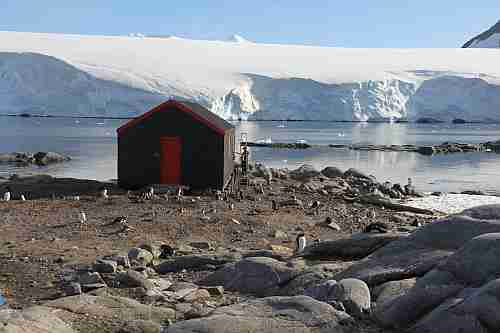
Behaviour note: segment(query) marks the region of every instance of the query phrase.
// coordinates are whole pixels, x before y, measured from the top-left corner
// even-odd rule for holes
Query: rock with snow
[[[500,19],[495,25],[465,43],[462,47],[465,48],[500,48]]]

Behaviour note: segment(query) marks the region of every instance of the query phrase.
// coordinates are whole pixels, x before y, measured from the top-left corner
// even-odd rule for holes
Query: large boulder
[[[431,314],[442,311],[441,305],[446,306],[452,299],[461,298],[465,302],[475,294],[470,295],[469,290],[479,288],[500,277],[500,263],[498,259],[500,255],[500,232],[492,234],[486,234],[476,237],[455,253],[417,281],[416,285],[404,295],[395,299],[376,313],[377,320],[385,326],[401,328],[407,327],[430,312]],[[476,319],[481,320],[483,315],[482,310],[478,310]],[[483,307],[490,309],[491,303]],[[496,293],[491,300],[500,295]],[[459,313],[452,309],[451,313]],[[488,295],[489,291],[484,293]],[[488,310],[484,310],[486,314]]]
[[[21,310],[23,311],[8,309],[0,310],[0,332],[4,333],[76,333],[73,329],[56,316],[54,309],[41,306],[36,306]]]
[[[312,286],[320,284],[325,281],[330,280],[337,272],[344,270],[346,265],[350,263],[328,263],[326,264],[321,264],[315,265],[306,269],[298,276],[294,278],[285,285],[280,288],[279,295],[284,296],[306,295],[311,296],[304,292]]]
[[[102,318],[118,319],[124,322],[136,320],[149,320],[160,324],[175,318],[175,310],[165,307],[159,307],[144,305],[132,299],[114,296],[95,296],[85,294],[81,295],[62,298],[46,303],[47,307],[65,310],[77,314],[89,316],[94,316]]]
[[[290,332],[299,333],[326,332],[337,333],[352,332],[353,319],[344,312],[337,311],[331,306],[325,303],[317,301],[307,296],[296,296],[294,297],[270,297],[224,307],[215,310],[212,315],[199,319],[194,319],[176,323],[166,328],[165,333],[231,333],[235,332],[262,333],[286,333]]]
[[[312,257],[323,258],[352,259],[360,259],[365,257],[382,247],[393,241],[406,237],[409,234],[403,233],[382,233],[378,234],[372,233],[360,233],[354,235],[349,238],[329,241],[324,241],[308,245],[300,255],[301,256],[307,258],[314,258]]]
[[[364,173],[354,168],[351,168],[344,172],[343,176],[346,178],[352,177],[353,178],[357,178],[369,180],[372,180],[372,178]]]
[[[372,297],[376,300],[377,308],[379,308],[399,297],[407,293],[416,283],[416,278],[407,279],[396,281],[390,281],[380,285],[374,288],[372,292]]]
[[[471,333],[484,332],[493,333],[500,332],[500,318],[497,311],[500,307],[500,278],[490,282],[481,288],[477,289],[467,289],[463,291],[458,295],[449,299],[442,305],[437,308],[411,328],[408,332],[413,333],[425,332],[430,333],[439,333],[443,332],[452,333]]]
[[[391,242],[338,275],[334,278],[338,280],[351,277],[361,279],[371,286],[375,286],[386,282],[422,276],[460,248],[469,240],[479,235],[487,233],[500,232],[500,209],[500,205],[478,207],[467,210],[458,215],[447,217],[421,227],[407,237]]]
[[[363,281],[356,279],[344,279],[333,285],[329,297],[333,300],[342,302],[348,313],[357,317],[361,317],[370,311],[371,303],[371,297],[368,285]]]
[[[317,176],[321,175],[321,173],[312,166],[307,164],[303,164],[305,165],[302,165],[298,168],[290,172],[290,178],[297,181],[306,182]]]
[[[326,166],[320,173],[329,178],[338,178],[343,176],[344,172],[339,169],[340,168],[330,166]]]
[[[285,284],[300,274],[300,270],[288,266],[284,263],[274,259],[265,257],[256,257],[252,258],[246,258],[235,263],[227,265],[203,279],[199,284],[203,285],[216,286],[221,285],[226,289],[232,291],[238,291],[244,293],[252,293],[261,296],[277,295],[280,286]]]
[[[241,257],[237,254],[215,254],[213,255],[192,255],[180,256],[164,261],[155,267],[155,270],[160,274],[164,274],[172,272],[178,272],[184,270],[206,270],[208,266],[220,266],[236,261]]]

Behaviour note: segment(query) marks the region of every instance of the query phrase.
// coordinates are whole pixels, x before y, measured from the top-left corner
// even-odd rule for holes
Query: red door
[[[160,172],[160,182],[163,184],[180,184],[181,180],[181,142],[180,137],[161,137],[160,140],[161,151]]]

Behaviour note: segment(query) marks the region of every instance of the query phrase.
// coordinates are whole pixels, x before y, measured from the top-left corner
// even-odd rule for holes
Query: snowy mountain
[[[463,48],[500,48],[500,19],[495,25],[486,31],[473,38],[463,45]]]
[[[161,38],[144,36],[91,36],[6,32],[0,32],[0,113],[35,113],[58,115],[85,115],[132,116],[140,114],[169,97],[196,101],[208,107],[214,112],[228,119],[288,119],[361,121],[406,118],[413,120],[428,117],[449,121],[458,118],[474,121],[500,121],[500,81],[499,50],[470,49],[354,49],[251,43],[240,37],[227,41],[204,41],[170,37]]]

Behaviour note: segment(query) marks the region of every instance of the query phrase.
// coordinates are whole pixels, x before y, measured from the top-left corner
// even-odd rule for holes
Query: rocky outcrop
[[[269,333],[278,333],[299,332],[303,333],[322,332],[333,332],[340,333],[349,331],[353,321],[351,317],[344,312],[337,311],[331,306],[325,303],[317,301],[307,296],[296,296],[294,297],[271,297],[255,300],[220,308],[216,310],[209,316],[205,318],[189,320],[177,323],[166,328],[165,333],[193,333],[197,332],[212,333],[252,332]]]
[[[0,331],[7,333],[77,333],[63,321],[57,317],[54,310],[48,307],[40,306],[36,306],[21,310],[14,310],[10,309],[0,310]]]
[[[251,293],[261,296],[276,295],[280,287],[288,282],[300,274],[300,270],[288,266],[284,263],[274,259],[265,257],[257,257],[253,258],[246,258],[233,264],[227,265],[207,277],[198,283],[202,285],[222,285],[225,289],[236,291],[243,293]]]
[[[475,208],[467,210],[460,214],[441,219],[426,225],[418,229],[410,235],[390,243],[336,276],[337,280],[349,277],[361,279],[371,286],[375,286],[389,281],[400,280],[424,275],[474,237],[485,233],[500,232],[500,205],[493,205]]]
[[[35,153],[23,152],[14,152],[12,153],[6,153],[0,154],[0,163],[15,163],[19,165],[33,165],[31,164],[42,166],[69,161],[71,160],[71,158],[62,154],[54,152],[39,152]]]

